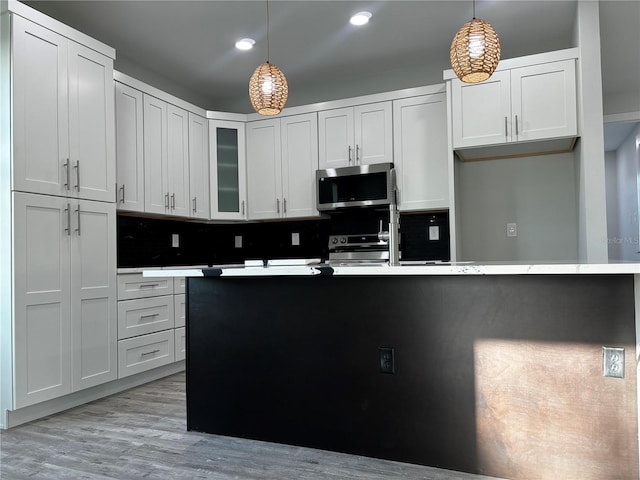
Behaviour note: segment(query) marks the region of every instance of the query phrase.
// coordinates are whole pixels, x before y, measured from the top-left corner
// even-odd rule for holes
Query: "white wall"
[[[640,173],[640,123],[629,135],[615,152],[608,153],[606,157],[607,167],[607,201],[608,247],[609,259],[615,261],[631,261],[640,262],[640,235],[639,212],[640,193],[639,189]]]
[[[488,261],[576,261],[578,254],[577,224],[576,159],[573,153],[461,163],[458,165],[456,186],[459,190],[458,219],[462,242],[459,249],[459,260]],[[512,222],[517,223],[518,237],[507,237],[506,225]]]

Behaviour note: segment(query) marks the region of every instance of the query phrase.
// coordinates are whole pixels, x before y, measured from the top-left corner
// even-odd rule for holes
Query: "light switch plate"
[[[440,238],[440,230],[439,226],[429,226],[428,233],[429,241],[438,241]]]
[[[243,240],[241,235],[236,235],[234,238],[234,244],[235,248],[242,248],[242,246]]]
[[[291,242],[292,246],[299,246],[300,244],[300,238],[299,233],[292,233],[291,236]]]
[[[172,234],[172,247],[175,248],[179,248],[180,244],[179,234]]]

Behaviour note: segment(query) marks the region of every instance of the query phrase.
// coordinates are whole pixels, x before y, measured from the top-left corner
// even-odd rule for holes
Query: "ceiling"
[[[344,0],[300,1],[271,0],[269,4],[270,20],[270,60],[283,70],[289,82],[290,95],[287,107],[442,82],[442,70],[450,68],[448,56],[450,42],[458,28],[472,17],[472,1],[401,1],[350,1]],[[38,0],[25,3],[115,48],[117,52],[116,69],[206,109],[244,113],[252,112],[247,93],[248,79],[255,68],[266,59],[266,1],[164,1]],[[577,6],[576,0],[478,0],[475,14],[494,25],[501,41],[503,58],[573,47],[573,27]],[[640,1],[605,0],[600,3],[603,76],[604,95],[637,87],[640,81]],[[374,14],[370,23],[362,27],[354,27],[347,22],[352,13],[366,9]],[[257,40],[253,50],[243,52],[234,48],[235,40],[248,36]]]

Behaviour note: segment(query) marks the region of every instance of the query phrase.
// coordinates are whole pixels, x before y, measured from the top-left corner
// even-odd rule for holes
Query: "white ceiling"
[[[270,0],[270,60],[284,71],[290,86],[289,106],[304,104],[442,82],[442,70],[449,68],[448,52],[451,40],[458,28],[472,17],[472,1],[379,0],[361,1],[334,0],[314,1]],[[255,68],[266,59],[266,3],[262,1],[137,1],[78,1],[37,0],[25,3],[115,48],[117,52],[116,69],[207,109],[245,113],[252,112],[247,95],[248,79]],[[573,46],[573,27],[577,5],[575,0],[478,0],[475,15],[492,23],[502,41],[502,59]],[[601,1],[602,53],[604,94],[640,87],[640,0],[622,1]],[[370,10],[374,15],[368,25],[358,28],[347,23],[350,15],[361,10]],[[257,42],[253,50],[244,53],[233,48],[235,41],[243,37],[253,37]]]

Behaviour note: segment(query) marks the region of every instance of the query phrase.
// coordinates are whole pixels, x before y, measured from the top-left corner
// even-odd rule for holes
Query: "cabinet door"
[[[317,113],[313,113],[281,118],[282,169],[282,181],[283,213],[287,218],[317,216],[319,214],[316,208],[316,190],[315,173],[318,168],[318,152]]]
[[[392,102],[382,102],[374,104],[364,105],[354,107],[355,149],[354,159],[356,165],[364,165],[378,163],[393,162],[393,155],[392,106]]]
[[[211,219],[232,219],[241,220],[246,219],[246,165],[245,142],[245,128],[244,123],[209,120],[209,129],[210,161]]]
[[[12,190],[57,195],[70,194],[69,169],[68,119],[67,68],[67,40],[49,30],[13,15],[13,82],[13,139],[14,157]]]
[[[69,41],[69,144],[73,191],[79,198],[111,202],[115,202],[115,128],[113,74],[113,60],[74,42]]]
[[[457,148],[505,143],[511,140],[510,75],[509,71],[496,72],[487,80],[481,83],[473,84],[468,84],[456,79],[451,80],[452,125],[453,147]]]
[[[318,112],[319,169],[325,169],[349,166],[354,165],[355,151],[353,119],[354,111],[352,107]]]
[[[14,234],[13,238],[14,252],[14,366],[15,378],[14,407],[19,408],[54,398],[71,392],[70,318],[71,314],[70,295],[70,249],[72,230],[70,223],[71,206],[67,199],[33,194],[14,193]]]
[[[189,185],[188,116],[186,111],[169,104],[167,108],[168,156],[168,175],[167,175],[170,197],[170,206],[169,213],[172,215],[185,216],[189,217],[190,211]]]
[[[158,213],[163,214],[169,212],[169,190],[167,178],[168,162],[167,143],[167,103],[145,94],[143,98],[144,108],[144,175],[145,212]]]
[[[117,206],[120,210],[144,212],[144,169],[143,146],[143,96],[141,92],[126,85],[115,82],[116,137],[116,168],[118,189],[117,194]]]
[[[210,200],[209,175],[209,160],[208,131],[207,120],[195,114],[189,113],[189,167],[190,215],[193,218],[198,218],[209,219]]]
[[[447,142],[446,94],[441,93],[393,101],[394,121],[394,154],[397,177],[399,209],[403,211],[448,208],[449,204],[449,186],[448,163],[449,155]]]
[[[248,219],[262,219],[279,218],[282,214],[283,209],[281,171],[281,148],[280,119],[272,119],[247,123],[247,174],[248,196]]]
[[[71,317],[71,345],[73,373],[72,378],[72,387],[74,391],[94,386],[117,378],[117,335],[116,238],[116,217],[115,204],[90,201],[72,202],[71,285],[72,312]]]
[[[575,60],[564,61],[519,68],[511,70],[511,90],[513,125],[513,140],[524,141],[567,136],[575,136],[577,132]]]

